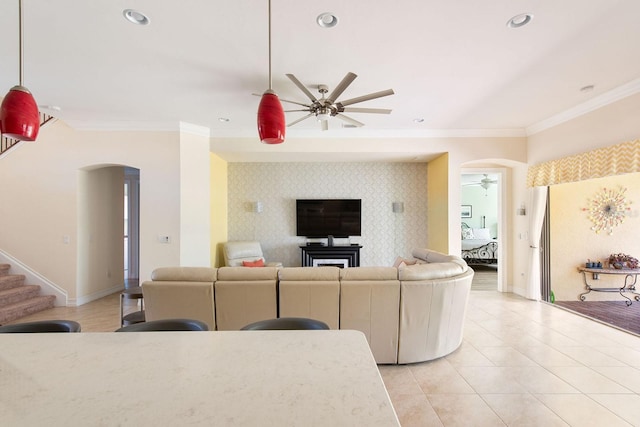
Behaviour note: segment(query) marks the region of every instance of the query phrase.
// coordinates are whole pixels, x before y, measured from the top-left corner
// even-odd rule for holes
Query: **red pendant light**
[[[272,89],[271,58],[271,0],[268,1],[269,24],[268,22],[269,36],[269,89],[264,92],[259,105],[257,116],[258,131],[261,142],[268,144],[279,144],[284,142],[286,126],[284,112],[283,108],[278,97]]]
[[[39,132],[40,120],[38,108],[34,98],[28,89],[23,86],[23,33],[22,0],[19,0],[19,48],[20,84],[13,87],[3,100],[0,106],[0,131],[3,135],[17,140],[28,141],[35,141]]]

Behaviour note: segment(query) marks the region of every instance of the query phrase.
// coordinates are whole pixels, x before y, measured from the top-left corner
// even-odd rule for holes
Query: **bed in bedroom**
[[[461,225],[462,230],[461,255],[464,260],[469,264],[497,264],[497,257],[498,243],[496,239],[491,238],[490,233],[488,228],[471,228],[464,221]]]

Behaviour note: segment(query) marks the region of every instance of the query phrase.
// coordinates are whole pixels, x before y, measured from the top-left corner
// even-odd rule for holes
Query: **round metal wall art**
[[[598,234],[605,230],[610,236],[613,232],[613,229],[623,223],[627,213],[631,210],[630,206],[632,202],[625,198],[626,188],[621,188],[616,190],[604,188],[601,192],[597,193],[593,198],[588,201],[588,207],[581,210],[588,212],[588,218],[594,225],[590,228]]]

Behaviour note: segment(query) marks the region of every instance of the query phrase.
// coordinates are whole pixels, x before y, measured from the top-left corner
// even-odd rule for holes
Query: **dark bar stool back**
[[[286,317],[284,318],[278,318],[265,320],[252,323],[243,327],[241,330],[330,330],[329,326],[324,322],[315,319],[303,318]]]
[[[157,320],[138,323],[122,327],[116,330],[116,332],[142,332],[165,331],[208,331],[209,329],[207,323],[192,319],[160,319],[162,320]]]
[[[68,333],[81,331],[81,325],[77,322],[69,320],[47,320],[43,321],[38,321],[15,324],[0,326],[0,333],[49,333],[66,332]]]

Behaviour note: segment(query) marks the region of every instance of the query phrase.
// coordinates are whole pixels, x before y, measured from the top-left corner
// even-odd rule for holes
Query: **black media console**
[[[317,266],[360,267],[360,250],[362,246],[356,244],[348,245],[339,245],[331,246],[320,244],[309,244],[300,246],[302,255],[302,267]]]

